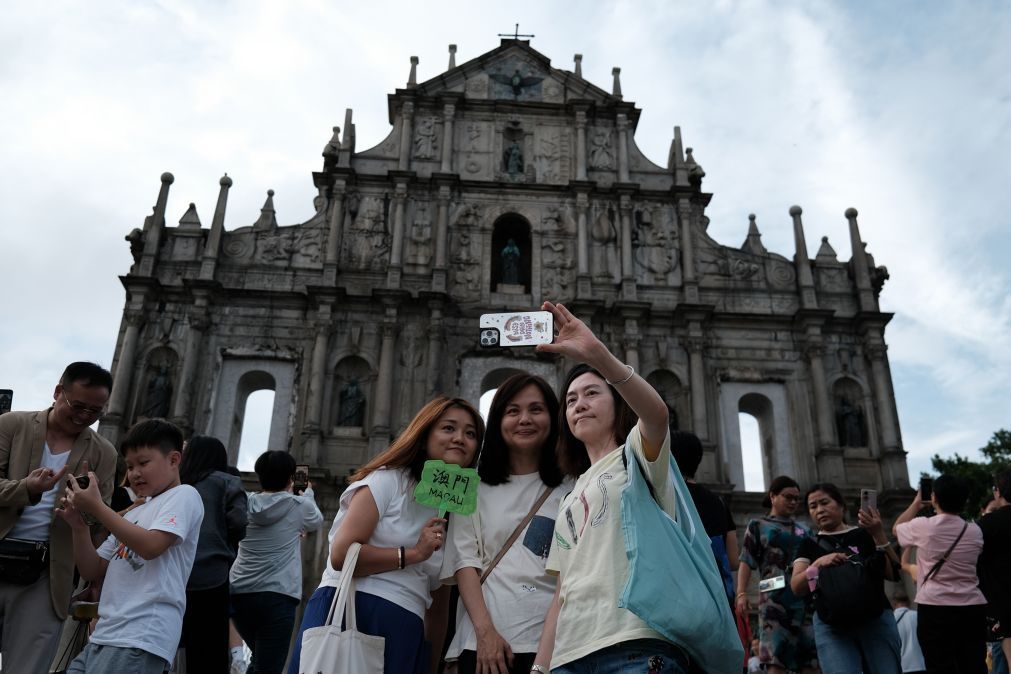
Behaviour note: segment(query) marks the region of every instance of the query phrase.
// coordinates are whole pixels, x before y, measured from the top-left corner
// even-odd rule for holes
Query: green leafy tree
[[[969,517],[977,517],[981,511],[992,498],[993,475],[998,472],[1011,469],[1011,431],[1000,429],[994,433],[986,446],[979,449],[984,461],[975,461],[957,454],[950,458],[943,458],[935,454],[932,459],[932,467],[936,473],[959,476],[967,481],[970,490],[966,510],[963,514]]]

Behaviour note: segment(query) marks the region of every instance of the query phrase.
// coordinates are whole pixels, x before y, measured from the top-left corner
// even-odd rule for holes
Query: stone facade
[[[162,410],[189,431],[212,433],[225,441],[235,459],[246,397],[260,388],[276,391],[270,442],[314,467],[314,480],[326,490],[338,489],[346,473],[385,446],[427,398],[440,391],[475,401],[516,369],[534,371],[557,385],[570,364],[529,350],[479,349],[477,318],[483,312],[536,308],[545,298],[564,302],[663,393],[680,427],[695,431],[707,448],[698,478],[730,496],[740,522],[759,510],[759,495],[744,493],[738,413],[752,413],[759,421],[766,478],[787,472],[806,485],[818,480],[883,490],[881,501],[909,486],[883,332],[892,315],[880,312],[877,298],[888,272],[875,265],[860,237],[856,210],[846,210],[853,256],[841,262],[825,238],[814,259],[809,256],[799,207],[790,210],[797,250],[791,259],[765,250],[754,217],[741,247],[724,246],[707,235],[705,174],[676,126],[665,166],[655,164],[640,152],[633,136],[642,111],[622,98],[617,68],[610,93],[582,78],[578,55],[574,72],[558,69],[525,41],[507,39],[496,49],[419,84],[413,59],[409,83],[389,96],[390,135],[373,148],[357,150],[351,110],[323,150],[322,170],[311,175],[318,190],[313,217],[298,225],[278,226],[271,192],[252,226],[224,229],[230,177],[224,176],[210,228],[204,228],[192,204],[175,228],[165,226],[171,174],[164,174],[154,213],[128,236],[134,263],[122,280],[128,294],[114,360],[115,386],[101,432],[113,442],[146,411]],[[519,254],[502,255],[511,240]]]

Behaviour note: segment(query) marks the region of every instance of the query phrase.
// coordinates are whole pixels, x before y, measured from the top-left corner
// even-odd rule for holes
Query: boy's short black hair
[[[683,477],[687,479],[694,479],[699,466],[703,457],[703,447],[699,438],[694,434],[690,432],[671,429],[670,434],[671,439],[670,444],[671,452]]]
[[[183,444],[183,433],[176,425],[164,419],[154,418],[139,422],[130,429],[120,445],[120,452],[124,457],[131,450],[135,450],[147,447],[157,448],[161,453],[167,455],[174,451],[182,452]]]
[[[941,475],[934,481],[933,490],[938,508],[947,514],[959,514],[964,508],[969,496],[969,487],[965,481],[955,475]]]
[[[293,456],[288,452],[279,450],[267,450],[258,457],[254,465],[254,469],[259,479],[262,489],[269,491],[281,491],[286,489],[296,471],[296,462]]]
[[[61,376],[59,384],[65,388],[73,383],[77,383],[87,388],[105,388],[111,392],[113,384],[113,379],[111,373],[95,363],[80,361],[68,365]]]

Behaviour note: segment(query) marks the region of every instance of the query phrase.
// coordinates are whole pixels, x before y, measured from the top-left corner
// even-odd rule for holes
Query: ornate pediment
[[[437,96],[443,93],[462,93],[467,99],[555,103],[564,103],[569,99],[591,100],[601,103],[618,101],[618,98],[569,71],[553,68],[549,59],[530,47],[527,41],[504,39],[501,46],[418,85],[414,91],[421,96]]]

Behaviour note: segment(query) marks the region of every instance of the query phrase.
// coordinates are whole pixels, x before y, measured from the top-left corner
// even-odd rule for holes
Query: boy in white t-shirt
[[[69,479],[61,515],[73,529],[74,559],[83,579],[93,581],[104,579],[97,626],[86,649],[69,665],[68,674],[119,672],[160,674],[166,670],[178,646],[185,604],[185,587],[192,567],[204,512],[200,496],[192,486],[180,484],[179,467],[182,455],[182,432],[174,425],[160,418],[137,423],[122,442],[121,451],[126,461],[128,481],[138,497],[148,497],[147,502],[120,516],[102,502],[94,475],[89,473],[90,484],[83,488]],[[96,551],[81,513],[90,514],[111,532],[108,538]]]

